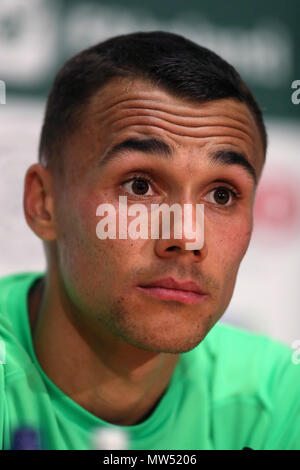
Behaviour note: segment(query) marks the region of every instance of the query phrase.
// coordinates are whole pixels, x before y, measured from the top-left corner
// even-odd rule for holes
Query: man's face
[[[58,267],[76,325],[97,341],[113,338],[147,350],[178,353],[190,350],[200,342],[225,311],[231,298],[239,266],[248,246],[251,234],[255,184],[250,165],[259,179],[263,164],[263,150],[260,136],[252,115],[244,104],[232,99],[225,99],[201,104],[177,98],[141,80],[115,79],[93,97],[84,116],[84,122],[69,139],[64,149],[64,177],[55,179],[55,200]],[[150,213],[151,204],[193,204],[204,204],[205,235],[203,247],[198,254],[185,249],[186,239],[174,239],[171,232],[171,239],[99,239],[96,234],[96,226],[100,219],[95,213],[99,204],[110,203],[115,207],[118,221],[119,196],[127,196],[127,206],[138,203],[144,204]],[[199,284],[204,295],[193,303],[165,299],[150,289],[140,289],[159,279],[170,277],[179,281],[193,281]],[[150,139],[164,144],[138,146],[131,142]],[[129,139],[126,149],[111,149]],[[248,168],[240,163],[243,156],[248,163]],[[163,151],[168,145],[170,152]]]

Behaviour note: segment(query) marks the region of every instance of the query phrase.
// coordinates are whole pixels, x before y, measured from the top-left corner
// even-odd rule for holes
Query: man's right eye
[[[144,196],[150,196],[154,195],[154,193],[151,188],[152,181],[151,178],[145,176],[141,177],[140,176],[138,177],[134,177],[129,180],[125,181],[122,185],[127,192],[134,195],[139,196],[139,195]],[[150,191],[150,193],[147,192]]]

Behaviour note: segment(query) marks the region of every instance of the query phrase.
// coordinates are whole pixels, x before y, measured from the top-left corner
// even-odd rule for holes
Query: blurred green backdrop
[[[252,88],[266,115],[300,118],[300,106],[293,105],[291,98],[291,82],[300,78],[300,0],[253,0],[249,2],[237,0],[191,0],[187,1],[177,0],[111,0],[107,1],[97,0],[2,0],[0,6],[0,78],[7,83],[7,94],[25,94],[45,96],[55,73],[63,62],[77,51],[111,36],[139,30],[164,30],[176,32],[214,50],[234,65]]]

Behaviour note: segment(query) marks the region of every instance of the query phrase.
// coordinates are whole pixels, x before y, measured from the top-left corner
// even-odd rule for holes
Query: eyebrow
[[[256,185],[257,183],[257,179],[256,172],[254,168],[247,159],[242,153],[230,150],[220,150],[216,152],[211,156],[212,161],[219,162],[224,165],[238,165],[245,169]]]
[[[110,149],[99,162],[100,167],[105,166],[110,161],[123,158],[125,154],[129,151],[141,152],[155,157],[172,160],[173,158],[173,150],[168,144],[163,141],[156,138],[143,139],[129,138],[118,144],[117,144]],[[230,150],[220,150],[208,156],[212,161],[224,165],[236,165],[241,167],[246,170],[248,174],[253,180],[256,186],[257,182],[257,176],[254,168],[242,153]]]

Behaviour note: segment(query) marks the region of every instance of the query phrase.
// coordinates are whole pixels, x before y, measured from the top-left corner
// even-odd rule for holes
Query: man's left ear
[[[50,171],[39,164],[33,164],[28,169],[25,178],[23,204],[26,221],[35,234],[41,239],[45,241],[51,241],[55,240],[57,235],[55,225],[53,180]]]

